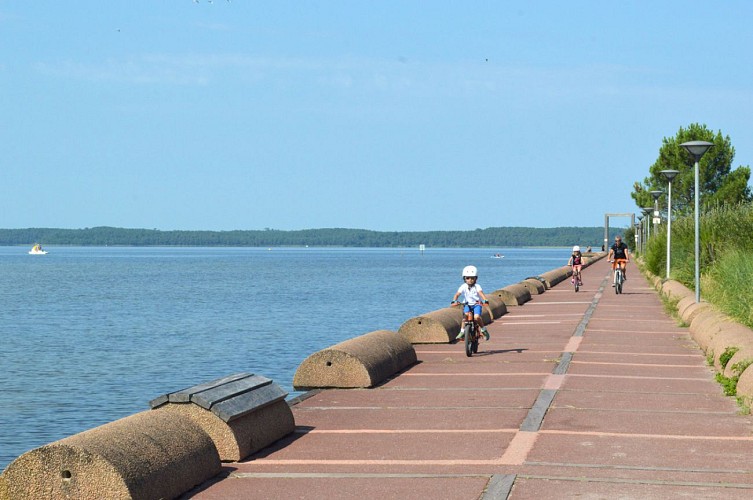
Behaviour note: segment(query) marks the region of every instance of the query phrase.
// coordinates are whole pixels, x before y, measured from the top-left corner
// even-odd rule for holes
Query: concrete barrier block
[[[526,302],[531,300],[531,294],[527,287],[519,283],[516,283],[491,292],[491,294],[487,294],[487,296],[494,296],[500,299],[508,306],[517,306],[522,305]]]
[[[544,273],[539,276],[546,284],[548,289],[554,287],[559,283],[567,279],[571,275],[572,271],[570,266],[563,266]]]
[[[544,283],[537,279],[533,278],[528,278],[525,280],[520,282],[520,284],[526,287],[531,295],[538,295],[542,294],[546,291],[546,287]]]
[[[487,296],[489,302],[488,306],[483,307],[489,310],[490,316],[492,321],[498,319],[505,314],[507,314],[507,307],[503,300],[496,296]]]
[[[690,325],[697,315],[702,312],[711,310],[711,305],[706,302],[695,303],[695,296],[689,296],[682,299],[678,304],[677,309],[679,315],[685,323],[685,324]]]
[[[460,331],[462,323],[462,310],[458,307],[448,307],[439,310],[430,312],[410,319],[403,323],[399,329],[398,334],[412,344],[447,343],[453,341]]]
[[[10,500],[9,494],[7,488],[7,484],[3,473],[0,473],[0,500]]]
[[[175,498],[221,472],[221,464],[216,448],[207,434],[191,420],[182,416],[165,413],[145,411],[37,448],[22,455],[10,464],[4,473],[8,498],[15,500],[53,498],[100,499],[144,499]]]
[[[720,324],[728,320],[728,316],[713,310],[709,309],[704,311],[699,312],[690,324],[689,329],[690,334],[699,346],[705,353],[709,353],[710,344],[713,337],[719,333],[720,329]]]
[[[238,373],[158,397],[150,402],[150,406],[155,410],[175,413],[191,419],[207,433],[213,441],[222,461],[236,462],[266,447],[295,430],[294,417],[285,399],[287,393],[278,385],[264,376],[245,373]]]
[[[406,338],[392,331],[380,330],[351,339],[310,355],[297,369],[293,381],[294,387],[298,390],[318,388],[361,388],[372,387],[398,372],[415,363],[417,359],[414,348]]]
[[[720,324],[720,331],[711,339],[709,346],[709,352],[713,352],[714,366],[717,372],[721,372],[725,369],[721,367],[720,357],[730,350],[739,350],[743,347],[750,345],[753,346],[753,331],[749,328],[743,325],[735,323],[725,323]]]
[[[695,296],[694,292],[687,288],[686,286],[679,282],[674,280],[667,280],[662,283],[660,289],[663,295],[664,295],[670,300],[681,300],[686,297],[691,296]]]
[[[741,399],[743,403],[749,406],[753,406],[753,364],[743,371],[738,380],[737,387],[737,397]]]
[[[216,415],[194,404],[181,404],[169,403],[159,407],[154,411],[173,412],[191,419],[207,433],[214,443],[219,453],[220,460],[224,462],[237,462],[268,446],[287,435],[295,431],[295,422],[291,409],[284,399],[267,406],[263,409],[227,422],[223,420]]]
[[[745,342],[740,344],[737,351],[728,362],[723,372],[724,376],[731,378],[735,376],[740,376],[749,366],[753,365],[753,338],[748,338]]]

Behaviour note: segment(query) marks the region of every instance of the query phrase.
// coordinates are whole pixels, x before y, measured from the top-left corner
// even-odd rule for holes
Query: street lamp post
[[[658,204],[658,200],[663,192],[658,190],[654,190],[650,192],[654,200],[653,219],[653,224],[654,234],[657,235],[658,233],[658,223],[659,225],[658,219],[660,218]]]
[[[715,144],[705,141],[688,141],[679,145],[694,157],[694,196],[695,200],[694,207],[695,242],[694,247],[695,267],[694,271],[695,277],[695,302],[700,303],[700,283],[699,260],[700,255],[699,218],[699,201],[700,197],[699,184],[699,163],[700,159],[707,150]]]
[[[638,215],[637,217],[639,222],[638,223],[638,227],[639,227],[638,231],[640,235],[640,238],[638,244],[636,248],[639,253],[643,253],[643,244],[644,240],[643,233],[643,215]]]
[[[672,192],[672,181],[680,171],[676,170],[662,170],[661,172],[668,181],[668,196],[667,219],[667,245],[666,268],[666,279],[670,279],[670,273],[671,265],[670,267],[671,255],[671,232],[672,210],[671,200]]]
[[[652,207],[644,207],[641,209],[643,212],[645,217],[646,225],[646,242],[647,244],[650,239],[651,235],[650,218],[649,220],[650,215],[653,213],[654,208]]]

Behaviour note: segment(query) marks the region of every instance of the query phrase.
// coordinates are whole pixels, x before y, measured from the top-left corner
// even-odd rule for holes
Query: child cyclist
[[[464,281],[455,294],[452,300],[451,304],[456,304],[458,298],[462,293],[465,302],[464,311],[465,314],[472,313],[474,320],[487,341],[489,340],[490,336],[483,324],[482,313],[482,304],[487,304],[489,303],[482,290],[481,286],[476,283],[478,276],[477,268],[474,266],[466,266],[463,270],[462,274]],[[462,330],[455,339],[460,340],[465,336]]]
[[[568,262],[568,266],[572,266],[573,275],[571,282],[574,283],[576,278],[578,279],[578,285],[582,286],[581,272],[582,266],[582,254],[578,245],[575,245],[572,250],[572,254]]]

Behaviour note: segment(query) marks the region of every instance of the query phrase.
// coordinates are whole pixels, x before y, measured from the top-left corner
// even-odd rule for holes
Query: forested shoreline
[[[603,240],[603,227],[569,227],[547,228],[513,227],[493,227],[468,231],[436,231],[390,232],[341,228],[310,229],[285,231],[272,229],[256,230],[209,231],[198,230],[194,231],[94,227],[79,229],[33,228],[19,229],[0,229],[0,246],[29,245],[36,243],[47,245],[90,246],[206,246],[271,247],[294,246],[391,247],[414,247],[423,244],[429,247],[490,247],[569,246],[575,245],[600,247]]]

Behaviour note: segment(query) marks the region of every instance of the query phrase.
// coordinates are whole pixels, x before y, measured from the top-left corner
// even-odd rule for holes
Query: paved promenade
[[[623,498],[694,498],[753,499],[753,428],[750,417],[741,415],[733,399],[725,397],[688,332],[664,312],[659,296],[633,268],[622,295],[616,295],[607,278],[609,264],[603,260],[584,270],[584,287],[576,294],[568,280],[508,313],[489,327],[491,341],[481,343],[478,355],[467,359],[461,345],[416,345],[419,363],[374,390],[324,390],[293,407],[298,432],[244,462],[225,466],[226,476],[189,496],[196,499],[303,498],[387,499],[400,498],[462,499]]]

